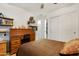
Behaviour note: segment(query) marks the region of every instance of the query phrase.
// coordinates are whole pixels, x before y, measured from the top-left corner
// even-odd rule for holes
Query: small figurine
[[[33,23],[35,23],[35,21],[33,17],[30,17],[28,23],[28,24]]]

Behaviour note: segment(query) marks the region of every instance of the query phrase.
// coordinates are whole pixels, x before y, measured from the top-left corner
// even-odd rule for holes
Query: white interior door
[[[46,36],[46,20],[42,19],[39,19],[37,22],[38,30],[36,32],[37,37],[36,40],[44,39]]]

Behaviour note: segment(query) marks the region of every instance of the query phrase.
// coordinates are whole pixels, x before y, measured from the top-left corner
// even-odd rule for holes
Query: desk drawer
[[[21,40],[19,38],[17,39],[12,39],[10,43],[11,43],[11,45],[17,44],[21,44]]]
[[[0,53],[6,53],[6,42],[2,43],[0,43]]]

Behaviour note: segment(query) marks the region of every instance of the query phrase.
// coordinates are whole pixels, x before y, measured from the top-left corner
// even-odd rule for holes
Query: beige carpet
[[[1,53],[0,56],[16,56],[16,53],[11,55],[12,54],[6,53],[8,54],[5,53]]]

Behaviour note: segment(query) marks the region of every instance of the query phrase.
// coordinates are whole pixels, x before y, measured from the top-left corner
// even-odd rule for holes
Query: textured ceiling
[[[75,4],[76,3],[56,3],[58,4],[50,3],[8,3],[8,5],[10,5],[18,7],[24,9],[26,11],[31,13],[35,16],[39,18],[44,18],[48,17],[51,13],[61,8],[67,7]],[[45,7],[41,9],[41,5],[43,4],[44,6],[42,7]]]
[[[36,14],[38,14],[38,12],[41,13],[47,13],[52,12],[60,8],[61,8],[72,5],[74,4],[70,3],[60,3],[56,4],[52,3],[44,3],[44,7],[45,8],[41,9],[41,3],[9,3],[9,5],[13,5],[14,6],[19,7],[26,10],[26,11]]]

